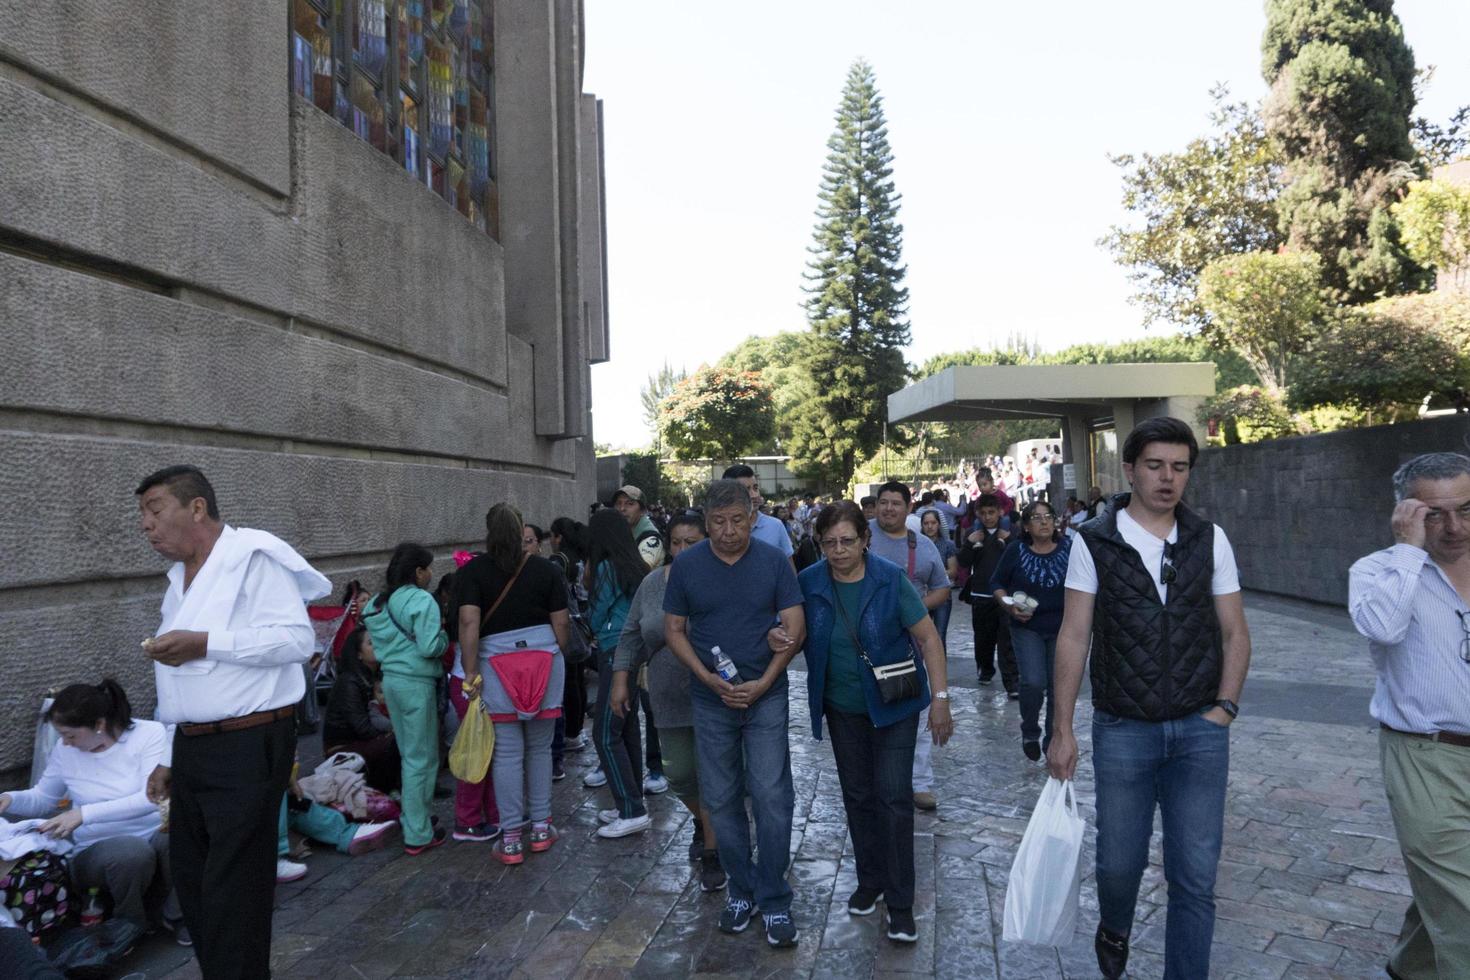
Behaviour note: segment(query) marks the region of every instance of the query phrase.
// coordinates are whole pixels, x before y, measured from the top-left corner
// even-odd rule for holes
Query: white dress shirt
[[[169,587],[163,600],[161,633],[176,629],[208,632],[206,657],[174,667],[155,663],[159,721],[171,724],[216,721],[298,703],[305,691],[304,664],[315,648],[315,636],[304,603],[328,593],[331,585],[285,543],[263,532],[226,527],[188,589],[184,590],[184,565],[178,562],[168,571]]]
[[[1470,735],[1470,664],[1461,660],[1460,651],[1465,635],[1462,623],[1470,624],[1470,607],[1424,549],[1402,543],[1359,559],[1351,568],[1349,580],[1349,612],[1357,631],[1367,638],[1376,673],[1375,689],[1369,709],[1377,721],[1397,730],[1425,735],[1442,731]]]

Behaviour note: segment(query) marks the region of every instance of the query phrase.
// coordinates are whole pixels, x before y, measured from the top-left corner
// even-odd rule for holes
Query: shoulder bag
[[[837,592],[835,578],[831,578],[833,589],[833,603],[853,645],[859,656],[872,672],[882,700],[886,705],[918,697],[920,691],[916,662],[911,647],[907,659],[897,663],[880,666],[875,666],[867,654]]]

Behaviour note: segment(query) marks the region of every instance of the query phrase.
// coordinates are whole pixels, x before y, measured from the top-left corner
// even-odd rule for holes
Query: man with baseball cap
[[[662,564],[664,557],[662,537],[646,512],[643,491],[630,483],[619,488],[613,496],[612,506],[619,511],[631,527],[636,546],[647,565],[653,569]]]

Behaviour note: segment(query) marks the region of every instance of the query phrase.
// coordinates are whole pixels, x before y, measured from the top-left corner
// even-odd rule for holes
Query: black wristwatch
[[[1239,713],[1239,706],[1233,701],[1226,699],[1220,699],[1215,702],[1215,706],[1224,710],[1233,720],[1237,718]]]

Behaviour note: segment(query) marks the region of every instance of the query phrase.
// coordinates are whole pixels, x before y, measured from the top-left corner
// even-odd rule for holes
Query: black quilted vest
[[[1167,588],[1168,604],[1161,604],[1151,576],[1137,552],[1118,534],[1116,513],[1128,505],[1130,494],[1118,494],[1098,517],[1078,527],[1096,566],[1099,587],[1094,606],[1090,672],[1093,707],[1122,717],[1160,722],[1192,713],[1217,701],[1223,654],[1221,635],[1211,592],[1214,526],[1180,505],[1175,511],[1179,537],[1171,550],[1177,577]]]

